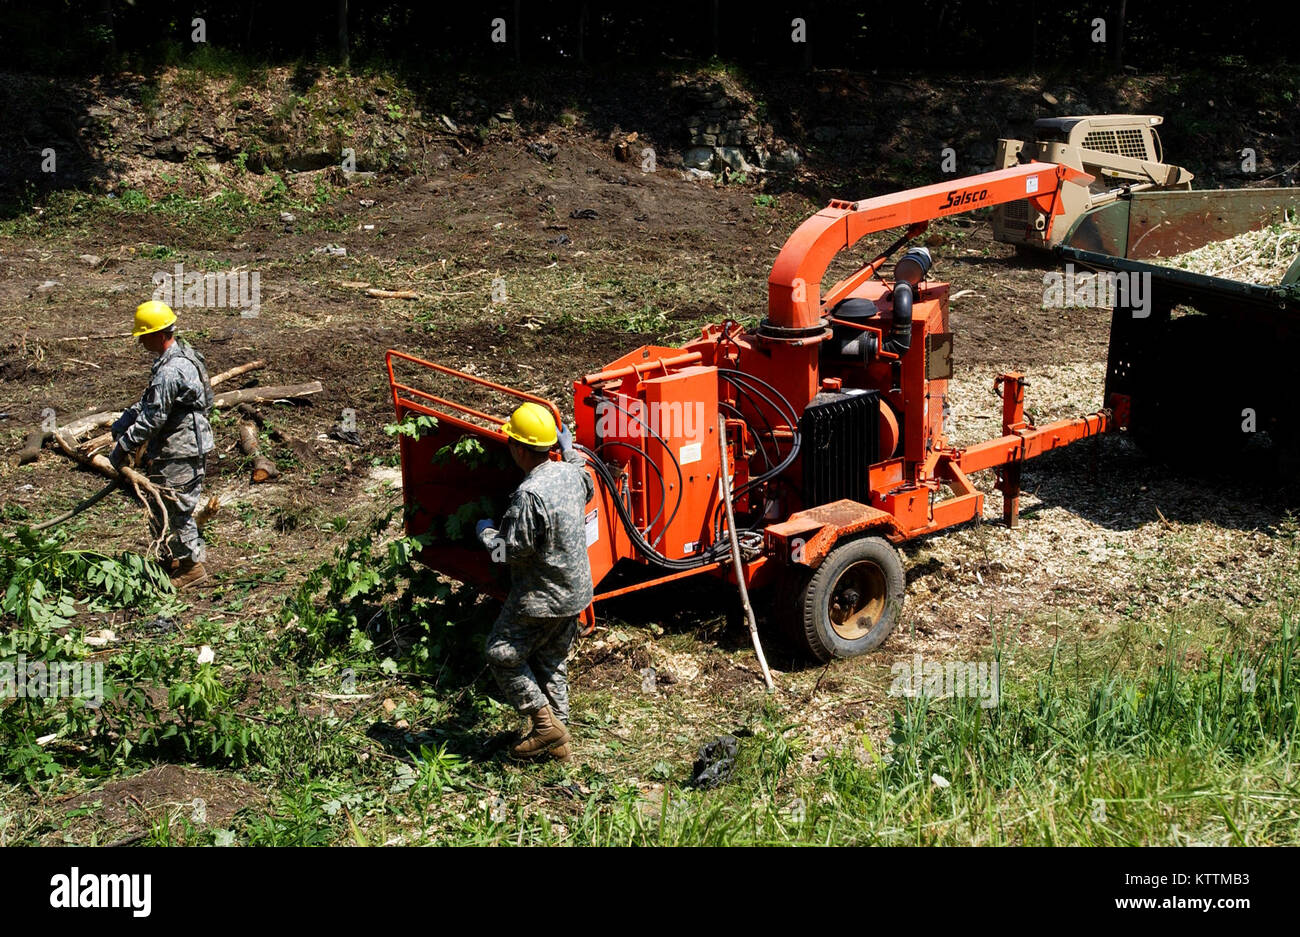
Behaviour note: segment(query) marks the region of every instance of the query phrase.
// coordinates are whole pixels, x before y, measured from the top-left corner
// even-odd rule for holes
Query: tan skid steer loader
[[[1140,259],[1174,255],[1280,221],[1285,210],[1300,207],[1300,188],[1191,189],[1192,172],[1163,161],[1163,150],[1157,130],[1164,118],[1152,115],[1093,115],[1041,119],[1035,122],[1035,142],[1001,139],[998,144],[996,168],[1005,168],[1032,160],[1064,164],[1093,175],[1095,180],[1087,189],[1071,186],[1062,192],[1064,214],[1048,229],[1045,216],[1025,199],[997,207],[992,218],[995,239],[1027,248],[1048,249],[1062,245],[1123,258]]]

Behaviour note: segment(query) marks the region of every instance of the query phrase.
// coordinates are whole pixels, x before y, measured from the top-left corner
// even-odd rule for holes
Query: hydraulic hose
[[[661,487],[661,502],[658,510],[653,518],[646,526],[644,533],[648,534],[663,514],[663,508],[667,498],[667,491],[666,484],[663,474],[654,462],[645,457],[644,450],[629,443],[618,440],[607,440],[602,441],[597,451],[607,446],[619,446],[627,448],[639,453],[655,474]]]
[[[684,478],[680,464],[672,449],[658,433],[642,419],[623,407],[610,397],[603,397],[604,401],[625,415],[641,424],[650,436],[657,441],[674,465],[678,480],[677,497],[672,511],[659,534],[652,543],[653,547],[657,548],[658,544],[675,518],[681,505],[682,493]]]
[[[613,502],[621,522],[635,549],[650,562],[657,566],[673,571],[684,571],[719,562],[719,555],[725,554],[726,542],[715,543],[697,555],[682,559],[672,559],[662,554],[647,542],[637,527],[626,506],[615,495]],[[594,452],[579,444],[575,444],[575,448],[587,457],[598,477],[608,490],[616,494],[617,484],[608,467]]]

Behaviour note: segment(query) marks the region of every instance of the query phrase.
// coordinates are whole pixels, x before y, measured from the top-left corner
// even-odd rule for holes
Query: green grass
[[[1096,637],[1062,623],[1052,646],[1014,645],[999,637],[988,652],[1001,666],[1001,699],[988,709],[969,699],[892,698],[878,691],[830,745],[808,705],[821,670],[785,673],[775,698],[753,686],[644,695],[632,683],[576,677],[572,723],[580,759],[576,764],[516,765],[485,749],[487,739],[514,726],[514,714],[494,699],[480,659],[486,606],[436,607],[457,622],[450,645],[434,631],[419,637],[435,608],[381,596],[394,582],[391,568],[372,584],[353,551],[337,560],[331,575],[341,588],[372,590],[341,602],[296,600],[292,620],[268,621],[262,582],[233,582],[212,597],[243,616],[237,622],[199,617],[184,632],[117,647],[107,661],[110,679],[130,692],[154,684],[168,691],[169,706],[129,695],[110,712],[135,745],[93,734],[83,719],[62,723],[68,737],[48,749],[61,771],[0,790],[0,843],[31,843],[51,836],[112,841],[114,829],[86,830],[51,801],[142,770],[162,759],[241,778],[267,795],[220,827],[190,823],[184,810],[138,818],[151,844],[668,844],[1293,845],[1300,842],[1300,800],[1294,754],[1300,727],[1300,639],[1296,633],[1300,575],[1286,568],[1270,589],[1276,600],[1232,621],[1216,605],[1192,606],[1168,614],[1120,616]],[[748,664],[748,651],[714,648],[689,632],[616,628],[608,634],[633,672],[632,650],[730,667]],[[729,782],[711,791],[687,785],[697,746],[724,732],[740,736],[738,763]],[[889,649],[878,656],[831,669],[840,699],[888,684]],[[343,631],[313,633],[312,611],[353,608]],[[198,643],[213,647],[222,676],[193,664]],[[320,700],[341,690],[358,701],[325,705]],[[308,520],[338,530],[348,520],[323,516]],[[422,657],[399,651],[402,644],[431,650]],[[398,614],[372,618],[368,606]],[[256,689],[255,674],[276,682]]]

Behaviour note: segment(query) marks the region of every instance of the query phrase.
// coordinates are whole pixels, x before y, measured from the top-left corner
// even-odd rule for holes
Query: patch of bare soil
[[[47,835],[46,844],[87,843],[93,838],[101,845],[132,842],[142,838],[164,821],[170,826],[184,818],[197,827],[226,828],[239,810],[263,803],[266,796],[251,784],[234,777],[167,763],[122,780],[110,782],[98,790],[63,801],[55,810],[67,819],[63,828]]]

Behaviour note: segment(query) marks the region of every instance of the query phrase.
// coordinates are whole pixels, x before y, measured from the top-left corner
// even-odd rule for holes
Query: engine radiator
[[[846,498],[869,504],[869,467],[879,460],[879,393],[872,390],[852,393],[819,393],[805,409],[800,420],[802,479],[803,504],[808,508]]]

